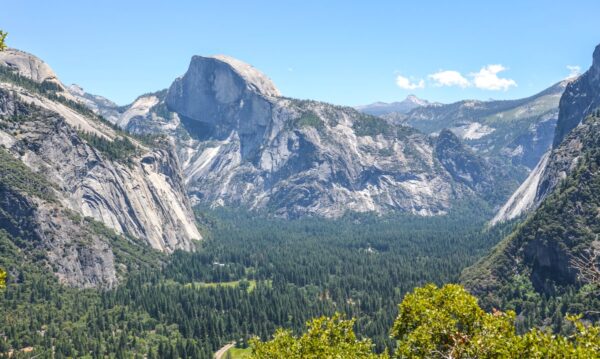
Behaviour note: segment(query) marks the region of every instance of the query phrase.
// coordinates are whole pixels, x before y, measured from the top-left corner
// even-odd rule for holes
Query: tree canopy
[[[0,51],[6,50],[7,46],[5,42],[6,36],[9,34],[5,32],[4,31],[0,30]]]
[[[398,341],[398,346],[394,354],[396,358],[512,358],[522,357],[531,358],[585,358],[600,357],[600,326],[584,325],[577,316],[567,318],[572,324],[572,334],[568,336],[557,335],[537,329],[532,330],[524,335],[517,335],[514,323],[515,313],[511,311],[505,313],[495,310],[491,313],[487,313],[480,308],[476,298],[459,285],[449,284],[441,288],[428,284],[407,295],[399,306],[399,314],[392,328],[392,337]],[[352,328],[354,321],[341,319],[340,314],[330,318],[322,317],[309,322],[307,333],[295,338],[290,331],[278,330],[271,341],[261,342],[257,339],[252,341],[253,352],[252,357],[256,359],[287,358],[388,358],[387,352],[381,355],[373,354],[371,341],[357,339]]]
[[[1,268],[0,269],[0,289],[4,289],[6,285],[6,277],[7,275],[5,271]]]
[[[290,330],[277,330],[272,340],[267,342],[262,342],[256,338],[250,342],[253,349],[252,359],[275,359],[279,358],[300,359],[343,358],[352,359],[365,358],[372,359],[389,357],[386,353],[379,355],[372,353],[373,345],[370,339],[358,340],[353,330],[354,320],[344,320],[339,312],[330,318],[324,317],[317,318],[307,323],[307,332],[299,337],[294,337]]]

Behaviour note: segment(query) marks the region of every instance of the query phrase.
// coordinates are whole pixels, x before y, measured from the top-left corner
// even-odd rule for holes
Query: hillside
[[[160,146],[131,137],[107,123],[71,97],[49,67],[34,56],[15,50],[0,52],[0,61],[6,66],[0,66],[0,141],[3,160],[1,213],[2,226],[12,237],[27,241],[37,249],[64,283],[80,286],[112,286],[118,281],[116,252],[111,241],[113,237],[165,252],[181,249],[193,250],[195,240],[201,239],[185,194],[177,158],[168,147]],[[40,178],[36,182],[28,183],[28,178]]]
[[[558,158],[565,158],[564,154],[577,153],[577,160],[566,176],[555,185],[553,190],[533,213],[496,247],[490,255],[474,266],[463,272],[462,280],[473,292],[479,295],[487,306],[515,309],[529,319],[528,325],[540,324],[552,317],[554,330],[561,330],[562,317],[566,312],[583,313],[589,319],[598,319],[597,314],[600,307],[600,301],[595,293],[594,284],[586,274],[588,268],[577,266],[577,259],[595,258],[586,265],[600,267],[597,258],[600,228],[599,214],[600,206],[600,118],[595,114],[589,116],[565,138],[552,155]]]

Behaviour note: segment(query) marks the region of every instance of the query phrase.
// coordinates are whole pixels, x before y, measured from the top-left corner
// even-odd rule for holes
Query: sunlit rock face
[[[481,196],[484,187],[464,179],[487,178],[492,167],[483,159],[483,166],[463,166],[459,163],[453,163],[455,169],[465,170],[460,179],[446,167],[451,161],[442,162],[439,156],[452,155],[457,161],[474,155],[463,146],[455,146],[452,151],[441,151],[442,145],[433,138],[413,129],[345,107],[314,101],[303,101],[282,97],[273,83],[263,74],[251,66],[226,56],[206,57],[194,56],[185,75],[176,80],[168,90],[139,97],[124,113],[120,122],[126,130],[137,133],[166,133],[175,143],[184,174],[187,190],[193,202],[213,206],[234,206],[270,212],[285,217],[308,215],[338,217],[349,211],[386,213],[395,211],[424,215],[446,214],[458,200]],[[461,151],[469,151],[465,158],[457,154]]]
[[[91,112],[87,112],[60,99],[61,96],[70,101],[80,100],[72,92],[84,96],[77,88],[65,89],[48,66],[34,56],[23,52],[10,50],[8,54],[0,53],[0,65],[39,84],[43,90],[21,86],[18,82],[0,81],[0,145],[6,153],[35,173],[40,173],[52,186],[55,202],[43,201],[8,187],[3,193],[2,204],[5,213],[13,213],[15,203],[22,203],[22,208],[27,209],[28,227],[48,254],[48,259],[57,269],[57,274],[66,283],[78,286],[113,286],[117,281],[114,256],[110,241],[104,236],[93,232],[85,218],[92,219],[139,245],[145,245],[167,253],[178,249],[193,250],[195,240],[201,240],[186,192],[178,158],[173,148],[168,146],[152,146],[131,138],[127,138],[135,149],[122,159],[114,159],[89,138],[101,139],[106,145],[126,139],[126,135],[114,129]],[[47,87],[48,80],[57,86]],[[49,88],[54,96],[46,96]]]

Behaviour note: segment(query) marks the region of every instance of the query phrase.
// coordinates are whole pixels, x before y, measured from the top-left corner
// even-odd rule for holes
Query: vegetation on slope
[[[12,155],[4,148],[0,146],[0,192],[9,189],[13,189],[38,198],[49,201],[55,201],[55,196],[53,190],[55,186],[40,174],[35,173],[19,160]]]
[[[598,295],[598,284],[587,281],[574,262],[591,254],[598,242],[600,197],[600,117],[593,116],[586,119],[583,125],[572,132],[568,137],[577,139],[582,145],[582,151],[576,170],[562,182],[532,215],[509,236],[501,242],[491,255],[463,273],[463,281],[478,294],[482,294],[484,307],[497,307],[515,309],[524,320],[519,330],[537,325],[550,326],[556,331],[564,330],[565,323],[562,319],[566,313],[583,313],[588,320],[600,320],[600,299]]]
[[[393,348],[396,342],[389,338],[389,330],[397,313],[397,305],[407,291],[426,282],[442,283],[456,280],[461,269],[491,247],[500,233],[479,233],[483,220],[475,221],[465,216],[427,219],[417,217],[387,218],[352,216],[334,221],[313,218],[291,221],[265,218],[244,212],[221,209],[217,211],[198,211],[208,238],[195,253],[176,252],[163,269],[147,265],[161,261],[142,251],[132,252],[124,258],[145,259],[140,263],[129,264],[128,279],[117,288],[100,292],[89,290],[83,291],[62,287],[49,272],[39,270],[35,255],[11,264],[0,262],[0,266],[9,271],[8,289],[0,297],[0,307],[12,314],[0,322],[0,330],[5,336],[3,350],[20,350],[30,347],[35,349],[22,357],[49,356],[51,345],[61,348],[54,357],[101,357],[116,353],[124,357],[183,357],[191,353],[200,358],[211,358],[213,351],[234,340],[245,346],[249,337],[258,336],[266,340],[280,326],[298,335],[308,319],[338,312],[356,319],[354,326],[359,340],[369,337],[378,353]],[[2,249],[0,257],[7,261],[18,257]],[[252,290],[240,283],[257,283]],[[115,248],[129,242],[115,240]],[[227,285],[238,280],[241,285]],[[201,282],[212,285],[194,285]]]
[[[83,139],[91,146],[95,148],[100,152],[108,159],[112,161],[122,162],[130,164],[133,156],[139,154],[140,150],[128,137],[117,137],[111,141],[104,137],[91,133],[80,131],[78,132],[79,137]]]

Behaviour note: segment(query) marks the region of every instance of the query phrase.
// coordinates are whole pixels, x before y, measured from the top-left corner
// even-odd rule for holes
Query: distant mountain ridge
[[[449,104],[435,104],[418,107],[405,113],[389,113],[382,116],[396,123],[411,126],[429,134],[435,134],[447,127],[478,153],[487,158],[507,161],[515,166],[515,170],[532,170],[537,164],[544,153],[551,147],[558,114],[559,100],[569,81],[562,81],[531,97],[516,100],[492,101],[465,100]]]
[[[194,56],[186,74],[175,81],[169,89],[139,97],[133,104],[123,109],[116,123],[127,131],[140,134],[166,134],[175,142],[183,168],[188,192],[194,202],[209,205],[242,206],[251,209],[268,211],[281,216],[292,217],[306,215],[337,217],[348,211],[364,212],[371,211],[382,213],[396,211],[425,215],[445,214],[458,202],[484,198],[494,175],[507,180],[497,187],[503,189],[505,198],[517,182],[496,166],[483,160],[481,167],[464,167],[461,176],[445,167],[451,163],[439,156],[452,155],[457,160],[475,156],[461,145],[448,152],[435,147],[452,142],[439,142],[415,130],[344,107],[313,101],[304,101],[282,97],[273,83],[256,69],[228,57],[208,57]],[[501,197],[493,196],[490,206],[498,205]],[[452,168],[461,168],[462,163],[455,163]],[[456,155],[463,150],[464,156]],[[409,98],[413,102],[424,102]]]
[[[414,95],[409,95],[404,101],[388,103],[384,102],[377,102],[370,104],[361,106],[357,106],[356,109],[364,113],[377,116],[386,115],[392,113],[398,113],[403,114],[407,113],[416,108],[425,106],[434,105],[428,101],[419,98]]]

